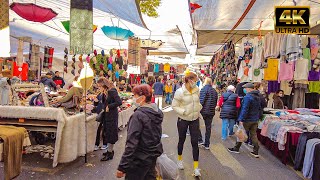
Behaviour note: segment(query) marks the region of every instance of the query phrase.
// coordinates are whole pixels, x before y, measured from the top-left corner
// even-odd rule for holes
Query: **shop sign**
[[[275,17],[274,21],[275,27],[275,33],[284,34],[310,34],[310,25],[309,21],[310,17],[310,6],[275,6]]]

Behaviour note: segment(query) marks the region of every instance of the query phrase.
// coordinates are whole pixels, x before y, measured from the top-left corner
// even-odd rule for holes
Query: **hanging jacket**
[[[237,100],[240,107],[240,100],[237,94],[233,93],[232,91],[228,91],[228,92],[222,94],[222,97],[221,97],[223,101],[221,108],[220,117],[222,119],[237,119],[238,115],[238,111],[239,107],[237,107]]]
[[[137,108],[133,114],[130,118],[128,126],[127,135],[127,139],[124,153],[123,153],[118,169],[124,173],[131,169],[137,168],[142,165],[152,165],[156,160],[163,152],[163,149],[161,141],[162,129],[163,115],[162,111],[158,108],[156,104],[152,103],[153,104],[148,104],[141,107]]]
[[[262,107],[261,108],[261,103],[259,95],[259,91],[255,90],[251,92],[246,94],[246,95],[243,99],[243,101],[238,120],[242,122],[255,122],[259,120],[261,115],[261,111]]]
[[[215,114],[215,108],[217,104],[218,99],[218,95],[215,89],[213,89],[211,85],[206,85],[201,89],[200,94],[200,102],[203,107],[201,111],[201,114],[207,116],[214,116]]]
[[[178,117],[184,120],[190,121],[197,120],[199,117],[202,106],[200,103],[199,91],[198,87],[193,88],[191,94],[186,88],[183,84],[182,88],[178,89],[175,94],[172,104],[172,107],[174,111],[178,114]]]

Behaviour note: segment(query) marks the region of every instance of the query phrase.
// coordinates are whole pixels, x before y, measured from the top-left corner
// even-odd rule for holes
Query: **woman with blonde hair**
[[[105,161],[112,160],[114,155],[113,147],[114,145],[118,140],[118,118],[119,116],[118,111],[118,107],[122,105],[122,102],[115,87],[113,83],[107,79],[103,77],[97,81],[97,84],[100,90],[103,94],[101,100],[104,105],[103,110],[104,110],[103,119],[103,125],[104,131],[103,133],[105,141],[104,143],[107,143],[108,149],[107,147],[107,152],[103,153],[104,157],[100,161]]]
[[[183,147],[186,138],[186,134],[189,127],[189,129],[191,138],[191,142],[193,154],[194,166],[194,173],[193,175],[197,177],[201,176],[200,171],[198,167],[199,153],[198,141],[199,135],[199,121],[200,113],[202,106],[200,103],[199,93],[199,89],[196,84],[198,78],[196,74],[187,70],[185,73],[185,82],[180,89],[177,90],[174,97],[172,105],[173,110],[178,114],[178,120],[177,125],[179,138],[178,147],[178,162],[177,164],[179,169],[184,169],[182,158]]]

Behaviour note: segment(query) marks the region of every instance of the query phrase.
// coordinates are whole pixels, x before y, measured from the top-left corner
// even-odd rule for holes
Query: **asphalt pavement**
[[[243,145],[240,150],[240,154],[232,154],[227,151],[226,147],[233,147],[236,137],[230,137],[225,141],[221,141],[221,121],[216,114],[213,124],[210,150],[200,149],[199,167],[201,170],[202,176],[198,179],[211,180],[236,180],[240,179],[247,180],[274,180],[278,179],[285,180],[298,180],[303,179],[300,173],[295,171],[289,166],[283,164],[266,149],[261,144],[260,153],[260,158],[256,159],[249,154],[252,148]],[[113,160],[106,162],[101,162],[102,154],[102,150],[88,154],[88,163],[84,163],[84,157],[80,157],[72,163],[62,164],[55,168],[51,168],[52,160],[48,159],[44,159],[37,153],[23,156],[23,162],[22,173],[15,179],[20,180],[40,179],[43,180],[62,180],[66,179],[79,180],[94,180],[98,179],[111,180],[115,179],[115,173],[125,146],[126,134],[125,129],[119,133],[120,138],[115,147],[115,155]],[[163,133],[169,136],[163,139],[163,143],[165,152],[172,160],[176,161],[177,157],[177,148],[178,136],[176,124],[177,120],[176,114],[169,107],[164,111]],[[190,137],[187,137],[184,148],[183,158],[185,169],[179,172],[181,180],[191,180],[195,179],[192,175],[193,168],[192,151]],[[3,179],[3,163],[0,163],[0,179]],[[201,121],[201,128],[204,136],[204,123]]]

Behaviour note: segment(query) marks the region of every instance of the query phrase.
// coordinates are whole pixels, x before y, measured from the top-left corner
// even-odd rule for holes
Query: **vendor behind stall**
[[[84,92],[83,89],[78,81],[79,76],[76,76],[72,84],[72,86],[68,91],[68,92],[64,97],[60,98],[59,98],[52,103],[65,103],[73,100],[74,95],[75,96],[79,97],[79,99],[82,99],[83,93]]]
[[[63,78],[61,76],[60,78],[60,73],[61,72],[57,71],[56,70],[55,75],[52,80],[54,81],[57,86],[58,87],[63,88],[65,84],[65,82]]]
[[[49,87],[52,91],[52,89],[56,90],[57,89],[57,85],[55,83],[52,79],[52,73],[48,72],[45,76],[42,76],[40,81],[39,84],[42,83],[43,85]]]

